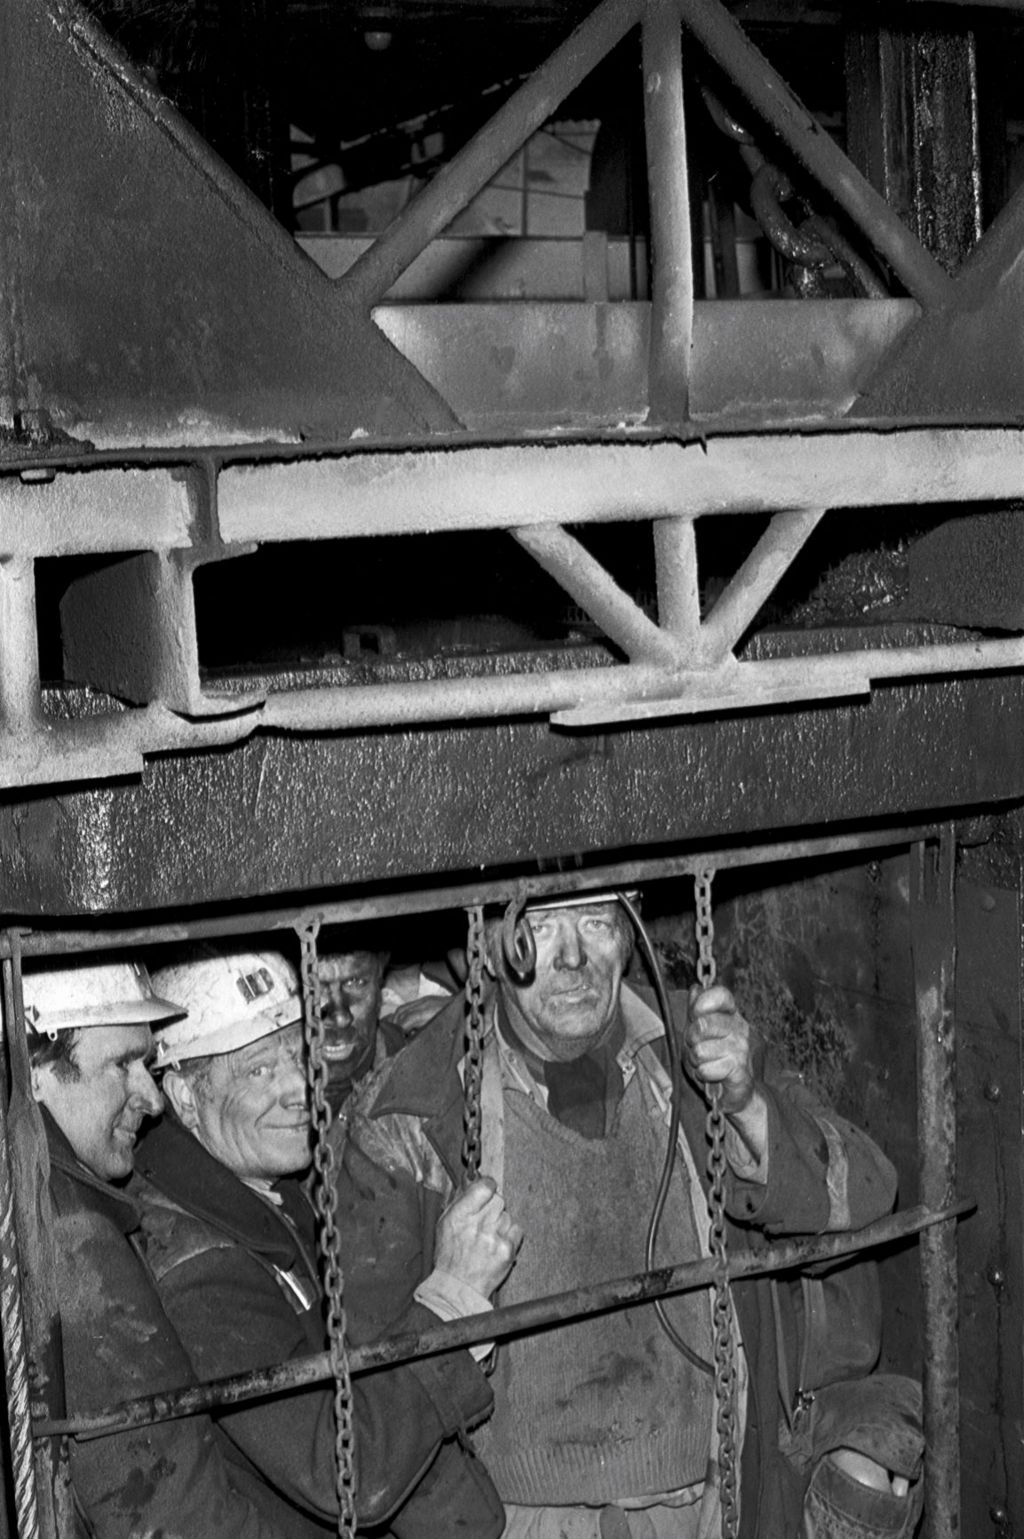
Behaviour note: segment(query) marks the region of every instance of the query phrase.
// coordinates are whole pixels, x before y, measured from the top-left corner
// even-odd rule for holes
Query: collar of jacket
[[[94,1175],[77,1159],[69,1142],[46,1108],[39,1107],[46,1137],[51,1166],[77,1187],[80,1200],[109,1219],[126,1235],[138,1229],[140,1224],[138,1212],[129,1195],[122,1189]]]
[[[241,1245],[260,1253],[273,1265],[289,1271],[298,1260],[298,1246],[283,1212],[276,1210],[210,1154],[182,1125],[168,1113],[144,1135],[136,1156],[136,1170],[175,1203],[213,1226]],[[294,1207],[294,1196],[303,1202],[299,1181],[289,1178],[277,1186],[296,1189],[283,1194],[289,1213]]]
[[[370,1114],[374,1119],[392,1114],[414,1116],[422,1121],[424,1134],[429,1138],[456,1185],[462,1177],[458,1165],[462,1141],[463,1091],[459,1070],[464,1054],[465,996],[456,995],[393,1061]],[[648,1044],[659,1056],[664,1050],[664,1029],[660,1019],[641,991],[624,984],[620,993],[626,1040],[618,1056],[621,1065],[636,1057]],[[489,1017],[493,989],[484,1004]]]

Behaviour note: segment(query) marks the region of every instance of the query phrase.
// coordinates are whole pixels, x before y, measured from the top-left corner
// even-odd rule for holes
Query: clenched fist
[[[706,1090],[718,1083],[722,1088],[722,1109],[727,1114],[741,1113],[749,1104],[754,1094],[755,1082],[751,1062],[751,1028],[739,1011],[731,992],[719,984],[704,990],[694,984],[689,997],[689,1015],[683,1039],[683,1062],[693,1081]]]

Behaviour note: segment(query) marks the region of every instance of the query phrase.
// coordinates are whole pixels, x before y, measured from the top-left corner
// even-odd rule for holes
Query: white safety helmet
[[[51,961],[39,968],[27,963],[23,977],[24,1019],[30,1032],[55,1040],[61,1031],[98,1026],[155,1024],[182,1014],[182,1007],[156,994],[146,968],[141,962],[109,961],[84,965],[75,957],[55,964]]]
[[[635,905],[638,903],[640,895],[637,889],[580,891],[565,895],[540,895],[527,899],[526,912],[542,911],[590,906],[618,902],[625,898]]]
[[[187,1060],[224,1054],[245,1046],[303,1019],[303,1006],[298,977],[290,963],[280,953],[224,950],[207,945],[154,972],[155,986],[179,999],[186,1015],[157,1034],[156,1068],[174,1067]]]

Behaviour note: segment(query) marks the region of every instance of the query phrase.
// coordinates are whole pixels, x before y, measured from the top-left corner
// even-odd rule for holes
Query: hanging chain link
[[[317,941],[321,921],[315,919],[299,929],[307,1074],[314,1131],[314,1201],[318,1219],[321,1258],[327,1306],[328,1345],[334,1380],[336,1487],[338,1506],[337,1532],[341,1539],[353,1539],[356,1527],[353,1413],[352,1392],[347,1354],[343,1280],[336,1218],[335,1151],[328,1138],[332,1117],[326,1094],[329,1069],[323,1055],[324,1033]]]
[[[468,936],[467,947],[468,975],[466,993],[463,1147],[462,1162],[467,1182],[475,1180],[479,1174],[481,1151],[481,1105],[484,1025],[484,923],[482,906],[468,908]]]
[[[725,1118],[721,1104],[721,1085],[710,1087],[707,1131],[710,1144],[708,1167],[711,1183],[709,1205],[711,1221],[710,1248],[716,1267],[713,1307],[714,1356],[721,1508],[721,1530],[723,1539],[736,1539],[738,1528],[736,1424],[736,1395],[737,1381],[733,1307],[728,1276],[725,1217]],[[695,875],[695,926],[697,945],[697,980],[702,991],[711,987],[716,980],[716,965],[713,952],[714,928],[711,900],[713,870],[705,869]]]

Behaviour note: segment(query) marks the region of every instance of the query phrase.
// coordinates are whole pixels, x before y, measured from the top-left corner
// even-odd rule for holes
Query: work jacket
[[[459,997],[367,1082],[352,1112],[339,1189],[339,1216],[350,1279],[346,1303],[353,1328],[368,1336],[393,1330],[418,1283],[433,1267],[433,1235],[437,1219],[462,1178],[464,999]],[[764,1248],[773,1238],[860,1227],[890,1211],[895,1199],[896,1179],[893,1166],[866,1135],[822,1105],[796,1074],[774,1072],[757,1052],[758,1084],[768,1106],[767,1182],[741,1181],[731,1172],[726,1183],[729,1246],[735,1251]],[[798,1315],[763,1279],[735,1283],[733,1293],[749,1374],[741,1479],[743,1536],[788,1534],[798,1527],[804,1480],[779,1453],[779,1340],[789,1365],[788,1383],[798,1383],[800,1352]],[[665,1082],[663,1028],[636,992],[622,987],[625,1053],[637,1072]],[[684,1076],[680,1124],[699,1173],[706,1168],[705,1101]],[[676,995],[672,1003],[678,1025],[685,1023],[686,1000]],[[466,1524],[460,1531],[468,1538],[477,1533]],[[459,1500],[453,1492],[452,1520]]]
[[[316,1259],[314,1214],[300,1182],[290,1177],[273,1188],[280,1207],[241,1182],[169,1116],[147,1134],[138,1152],[133,1193],[141,1208],[147,1253],[166,1309],[188,1351],[196,1373],[204,1380],[268,1367],[326,1349],[323,1304]],[[489,1410],[492,1398],[486,1379],[465,1351],[355,1379],[353,1393],[358,1516],[361,1526],[392,1520],[395,1534],[420,1537],[414,1491],[429,1471],[428,1484],[442,1478],[447,1458],[437,1454]],[[305,1390],[233,1407],[218,1414],[218,1424],[250,1467],[299,1512],[334,1531],[337,1510],[333,1387],[320,1383]],[[414,1304],[402,1323],[403,1330],[422,1330],[438,1323],[435,1314]]]
[[[64,1137],[44,1111],[50,1166],[50,1187],[54,1218],[54,1246],[59,1262],[54,1280],[61,1327],[67,1413],[103,1410],[123,1400],[188,1386],[196,1381],[189,1359],[164,1312],[151,1275],[134,1244],[139,1232],[139,1213],[123,1191],[97,1179],[78,1162]],[[70,1439],[70,1469],[77,1502],[95,1539],[275,1539],[305,1539],[309,1527],[295,1525],[285,1504],[231,1460],[229,1446],[207,1416],[193,1416],[111,1435]]]

